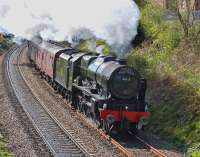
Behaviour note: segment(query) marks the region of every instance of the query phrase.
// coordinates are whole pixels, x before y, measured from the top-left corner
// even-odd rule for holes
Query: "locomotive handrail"
[[[100,100],[106,100],[106,98],[101,97],[97,94],[94,94],[88,91],[87,88],[89,89],[89,87],[78,86],[77,84],[73,83],[72,84],[72,85],[81,90],[83,90],[88,94],[92,96],[94,98]]]

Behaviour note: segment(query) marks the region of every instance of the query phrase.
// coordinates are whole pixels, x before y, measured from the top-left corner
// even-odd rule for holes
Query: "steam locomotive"
[[[125,61],[119,60],[112,56],[102,56],[94,53],[86,52],[81,52],[81,51],[70,47],[64,48],[35,37],[32,41],[28,41],[28,56],[32,64],[40,71],[41,77],[45,78],[53,87],[56,90],[65,98],[69,101],[74,108],[93,119],[95,123],[107,133],[111,133],[113,131],[126,131],[135,132],[143,121],[149,118],[150,114],[147,109],[147,103],[145,102],[146,80],[140,76],[140,75],[134,68],[127,66]]]

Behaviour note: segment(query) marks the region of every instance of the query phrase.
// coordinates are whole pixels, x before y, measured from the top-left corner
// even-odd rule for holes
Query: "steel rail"
[[[53,155],[57,157],[62,156],[70,156],[70,151],[74,152],[75,150],[76,152],[75,148],[79,151],[78,154],[74,153],[78,156],[86,156],[90,157],[95,155],[89,153],[81,146],[80,142],[78,142],[74,139],[72,137],[68,130],[65,129],[59,122],[47,109],[36,96],[33,91],[28,84],[27,80],[25,80],[20,64],[20,58],[22,51],[25,47],[23,47],[17,48],[12,49],[14,50],[9,51],[7,58],[6,67],[7,74],[10,81],[10,83],[17,97],[17,92],[19,92],[19,89],[16,89],[13,79],[10,73],[10,69],[12,66],[10,62],[11,62],[11,56],[15,53],[19,53],[17,56],[17,61],[16,65],[18,69],[21,76],[21,80],[23,80],[24,84],[24,85],[31,94],[33,100],[34,98],[36,102],[40,105],[43,110],[44,111],[39,111],[42,117],[40,118],[43,118],[43,122],[37,122],[37,119],[32,118],[34,117],[28,110],[26,104],[26,108],[21,102],[21,104],[27,116],[30,120],[38,133],[49,148]],[[57,140],[58,143],[60,139],[60,142],[64,144],[65,148],[60,149],[55,143],[56,139],[52,139],[52,137],[49,138],[48,136],[43,133],[45,132],[49,133],[48,132],[47,130],[43,131],[42,130],[43,127],[38,125],[42,125],[45,121],[46,119],[46,122],[49,122],[49,127],[57,133],[55,134],[56,133],[53,134],[58,136],[57,137],[61,136]],[[64,154],[61,152],[68,152],[68,154]],[[46,112],[46,115],[43,113],[43,115],[41,114],[42,112]],[[72,154],[71,155],[75,156],[76,155]],[[62,147],[61,144],[60,147]],[[60,135],[59,133],[60,130]],[[48,137],[49,139],[46,138]]]
[[[101,129],[96,128],[90,124],[86,121],[84,116],[80,113],[73,110],[71,107],[70,103],[66,101],[64,101],[67,106],[74,112],[83,120],[84,120],[86,125],[90,128],[94,129],[98,133],[105,139],[119,150],[124,156],[129,157],[134,157],[135,155],[120,144],[115,140],[109,136],[104,133]],[[136,135],[135,134],[135,138],[149,150],[150,152],[159,157],[168,157],[160,151],[149,144],[144,140],[140,137]],[[68,134],[68,132],[56,118],[55,121],[57,121],[59,126]],[[53,119],[53,115],[48,110],[44,104],[41,104],[49,113],[52,117]],[[36,95],[34,96],[39,100],[37,101],[42,101]],[[33,90],[30,86],[30,91],[31,89],[33,94],[34,94]],[[46,84],[51,88],[52,88],[47,82]],[[25,81],[28,86],[28,83],[25,79]],[[93,157],[96,154],[92,154]],[[70,134],[69,135],[70,137]]]
[[[32,94],[38,102],[40,102],[41,105],[44,109],[49,115],[56,123],[67,135],[73,142],[75,144],[76,144],[77,147],[80,148],[81,151],[84,152],[85,155],[89,157],[96,155],[92,153],[92,154],[87,151],[84,147],[81,141],[77,142],[79,141],[75,140],[72,134],[74,133],[73,130],[67,130],[59,121],[51,112],[42,101],[34,92],[34,89],[30,86],[28,82],[25,78],[24,73],[20,65],[19,68],[19,69],[23,79],[26,84],[29,88]]]
[[[123,154],[126,156],[124,157],[134,157],[134,154],[129,151],[115,140],[109,136],[107,135],[101,130],[92,126],[86,121],[85,120],[84,116],[80,113],[78,112],[76,112],[77,115],[86,122],[87,126],[94,129],[96,131],[105,139],[114,146]]]
[[[78,112],[74,112],[83,120],[84,120],[88,127],[92,128],[96,131],[105,139],[113,145],[120,150],[120,152],[124,154],[127,157],[135,157],[135,155],[128,150],[118,142],[112,138],[108,135],[107,135],[100,129],[96,128],[90,124],[86,121],[84,116],[80,113]],[[137,140],[142,144],[152,153],[156,156],[159,157],[168,157],[165,154],[160,151],[149,144],[144,140],[140,137],[136,135],[134,135]],[[66,104],[70,107],[69,103],[68,103],[65,101]]]
[[[135,134],[135,138],[146,147],[147,147],[147,149],[155,155],[159,157],[168,157],[166,155],[157,149],[152,146],[140,137],[136,135]]]
[[[126,157],[135,157],[135,156],[132,152],[128,150],[118,142],[112,138],[108,135],[105,134],[102,130],[95,127],[88,123],[82,113],[78,113],[80,112],[73,110],[75,109],[72,109],[70,103],[65,100],[66,101],[64,101],[67,106],[76,114],[80,117],[79,118],[83,120],[87,126],[88,127],[94,129],[98,133],[105,139],[115,147]],[[141,138],[135,135],[134,135],[138,141],[144,145],[148,150],[156,156],[159,157],[167,157],[167,156],[157,149],[152,146],[146,142]],[[52,88],[47,82],[46,84],[51,88]],[[62,98],[61,95],[60,98]]]

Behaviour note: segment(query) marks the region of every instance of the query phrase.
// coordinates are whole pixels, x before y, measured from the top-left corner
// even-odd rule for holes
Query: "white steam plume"
[[[106,40],[111,46],[121,52],[125,50],[129,46],[132,39],[136,36],[137,32],[138,21],[140,16],[139,10],[137,6],[133,0],[56,0],[0,0],[0,27],[4,28],[9,32],[14,34],[17,36],[21,36],[25,38],[30,39],[32,36],[40,34],[44,39],[61,40],[69,39],[69,41],[75,36],[77,31],[77,35],[87,39],[87,35],[92,36]],[[88,32],[81,36],[79,30],[83,32],[84,28],[85,30],[89,30],[92,32],[86,31]],[[4,29],[0,29],[1,31]]]

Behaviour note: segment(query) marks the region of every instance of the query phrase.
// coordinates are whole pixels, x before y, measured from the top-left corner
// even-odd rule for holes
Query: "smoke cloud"
[[[23,37],[29,39],[35,35],[41,35],[44,39],[59,40],[67,40],[72,42],[74,38],[86,39],[96,37],[94,38],[99,38],[107,41],[107,42],[111,47],[119,52],[124,52],[130,45],[130,43],[137,33],[138,21],[140,16],[140,12],[137,6],[133,0],[64,0],[57,0],[59,1],[51,0],[0,0],[0,31],[5,30],[18,36]]]

